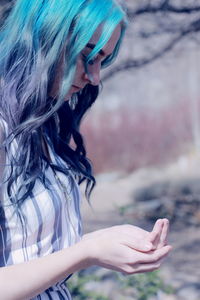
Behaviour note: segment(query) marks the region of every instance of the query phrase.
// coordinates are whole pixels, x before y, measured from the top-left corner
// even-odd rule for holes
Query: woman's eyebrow
[[[86,46],[87,48],[94,49],[96,45],[91,43],[88,43]],[[106,53],[102,50],[101,49],[98,53],[102,56],[106,56]]]

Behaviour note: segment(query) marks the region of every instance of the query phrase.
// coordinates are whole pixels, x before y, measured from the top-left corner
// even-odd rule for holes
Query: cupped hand
[[[109,233],[120,235],[128,240],[131,239],[132,243],[131,248],[143,252],[148,252],[148,251],[157,249],[162,248],[162,247],[167,245],[167,238],[169,230],[169,223],[168,219],[164,218],[166,219],[158,219],[155,223],[151,232],[149,232],[139,227],[128,224],[113,226],[105,229],[101,229],[90,233],[88,233],[83,236],[83,240],[89,239],[104,235],[105,234],[111,234]]]
[[[122,272],[126,274],[131,274],[152,271],[159,268],[163,260],[171,250],[171,246],[165,245],[168,231],[168,222],[165,220],[158,220],[155,224],[153,230],[150,232],[144,230],[138,227],[131,225],[121,225],[99,230],[85,235],[83,237],[82,242],[86,243],[88,255],[92,265],[93,264],[110,269]]]

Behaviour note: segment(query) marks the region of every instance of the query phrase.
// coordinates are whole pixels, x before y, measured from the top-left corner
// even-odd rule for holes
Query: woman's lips
[[[74,88],[80,90],[81,88],[74,85],[73,86]]]

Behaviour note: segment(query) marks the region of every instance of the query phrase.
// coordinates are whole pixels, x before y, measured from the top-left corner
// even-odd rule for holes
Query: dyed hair
[[[91,52],[85,63],[86,70],[89,62],[107,43],[117,25],[122,24],[121,36],[113,53],[102,62],[102,68],[112,63],[118,52],[126,25],[125,14],[120,6],[112,0],[17,0],[2,27],[0,33],[0,114],[2,119],[6,121],[8,128],[6,139],[3,145],[11,168],[8,180],[7,190],[11,203],[17,206],[23,202],[34,187],[36,179],[40,179],[44,183],[43,173],[44,167],[48,167],[49,162],[44,155],[41,144],[42,136],[48,136],[55,151],[66,163],[66,168],[56,165],[50,165],[55,169],[67,174],[70,167],[78,177],[80,183],[86,179],[86,195],[88,199],[95,182],[90,161],[87,158],[83,139],[79,131],[80,123],[84,114],[96,100],[100,87],[88,84],[84,89],[72,97],[71,101],[63,101],[70,88],[75,74],[77,59],[80,53],[89,41],[99,25],[103,24],[102,33],[96,46]],[[63,49],[65,50],[64,70],[57,96],[53,98],[48,96],[55,77],[55,70]],[[12,185],[20,175],[23,180],[17,194],[13,193]],[[10,148],[14,138],[17,142],[17,152],[13,155]],[[75,147],[70,146],[72,140]],[[19,198],[19,192],[24,191]]]

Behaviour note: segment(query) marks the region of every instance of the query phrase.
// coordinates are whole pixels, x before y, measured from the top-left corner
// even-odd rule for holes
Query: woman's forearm
[[[93,265],[95,265],[127,274],[132,274],[152,271],[158,269],[162,263],[164,258],[168,255],[171,250],[171,246],[165,244],[168,231],[168,220],[163,219],[156,222],[152,232],[148,232],[138,227],[127,224],[115,226],[99,230],[85,235],[80,242],[73,246],[43,257],[22,264],[0,268],[0,285],[1,299],[6,300],[26,300],[36,296],[48,288],[69,275],[75,272]]]
[[[71,247],[62,250],[49,255],[20,264],[0,268],[0,287],[1,299],[8,300],[26,300],[31,298],[41,293],[48,288],[69,275],[75,272],[85,268],[89,267],[89,260],[87,257],[87,250],[84,243],[80,242]]]

